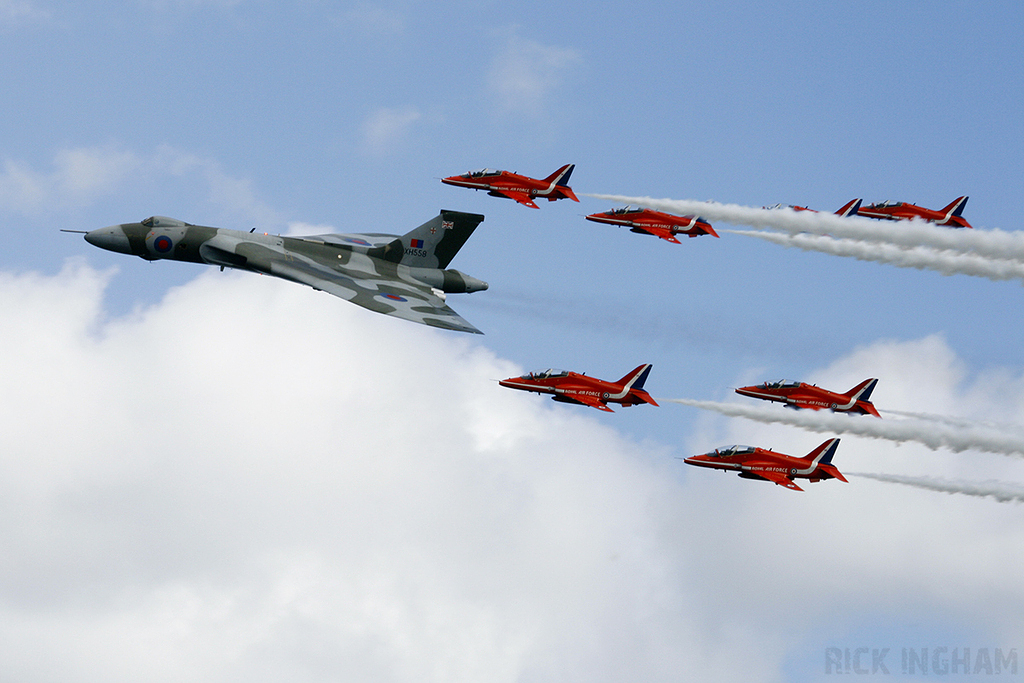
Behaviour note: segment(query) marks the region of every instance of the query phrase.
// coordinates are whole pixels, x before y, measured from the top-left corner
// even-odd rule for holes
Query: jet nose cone
[[[121,225],[116,225],[91,231],[85,234],[85,240],[95,246],[111,251],[128,254],[132,253],[130,244],[127,236]]]

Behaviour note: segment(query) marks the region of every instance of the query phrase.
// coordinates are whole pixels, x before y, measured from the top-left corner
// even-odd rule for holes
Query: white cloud
[[[544,116],[549,95],[561,85],[566,75],[583,62],[580,53],[572,49],[548,46],[513,35],[508,39],[503,48],[493,59],[488,76],[488,86],[496,98],[499,108],[506,113],[523,115],[536,118]]]
[[[55,152],[51,170],[41,171],[15,160],[6,160],[0,173],[0,209],[35,216],[77,209],[94,204],[110,197],[137,191],[144,185],[165,183],[168,178],[184,179],[200,184],[199,192],[205,194],[210,204],[234,215],[270,223],[280,222],[279,216],[256,197],[249,180],[232,176],[215,160],[163,145],[148,153],[141,153],[120,148],[114,145],[105,145],[63,149]]]
[[[873,482],[822,482],[801,495],[762,483],[687,468],[654,445],[633,443],[612,430],[616,417],[502,389],[492,380],[520,371],[472,339],[380,316],[304,287],[256,275],[210,270],[150,307],[111,321],[103,313],[102,290],[117,278],[73,261],[58,276],[0,275],[0,373],[6,379],[0,401],[0,661],[15,680],[468,680],[778,680],[786,658],[821,662],[821,651],[799,651],[809,638],[844,634],[867,613],[944,621],[951,629],[982,622],[1006,648],[1014,645],[1024,596],[1014,570],[1024,559],[1015,506]],[[907,404],[938,412],[970,395],[971,410],[985,412],[993,401],[1024,396],[1019,379],[1010,372],[987,393],[981,378],[964,386],[962,365],[939,339],[881,344],[839,360],[812,379],[842,386],[877,371],[879,405],[905,392]],[[1008,479],[1018,464],[844,440],[835,463],[841,468],[964,477],[964,466],[985,470],[980,479]],[[728,441],[757,442],[797,452],[818,442],[795,430],[736,421],[708,426]],[[932,367],[938,380],[922,383],[913,373]]]
[[[365,153],[373,155],[381,155],[392,151],[399,145],[403,143],[413,125],[421,119],[420,111],[410,107],[403,108],[381,108],[372,113],[362,125],[362,148]]]
[[[48,20],[51,16],[51,12],[39,8],[33,3],[26,0],[0,0],[0,22],[6,22],[10,24],[26,21],[37,21]]]

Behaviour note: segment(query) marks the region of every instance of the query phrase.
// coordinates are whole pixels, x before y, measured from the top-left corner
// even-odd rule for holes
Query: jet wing
[[[765,471],[759,471],[755,473],[761,477],[792,490],[798,491],[802,491],[804,490],[785,474],[781,472]]]
[[[322,268],[298,259],[272,260],[270,269],[272,275],[312,287],[329,293],[373,311],[427,325],[450,330],[480,334],[482,333],[445,304],[443,300],[428,285],[402,280],[356,278],[327,268]]]
[[[610,408],[597,398],[593,396],[576,394],[571,397],[574,400],[582,404],[608,412],[615,412]]]
[[[532,208],[539,209],[538,205],[532,200],[527,192],[516,191],[512,190],[503,190],[499,191],[495,190],[500,194],[517,202]]]
[[[659,238],[678,244],[682,244],[673,234],[670,230],[662,228],[658,228],[646,226],[636,228]]]

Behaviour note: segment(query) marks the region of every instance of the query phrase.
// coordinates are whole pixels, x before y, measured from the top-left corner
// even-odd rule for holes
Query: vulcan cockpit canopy
[[[140,222],[141,224],[147,227],[186,227],[192,225],[183,221],[162,216],[152,216]]]

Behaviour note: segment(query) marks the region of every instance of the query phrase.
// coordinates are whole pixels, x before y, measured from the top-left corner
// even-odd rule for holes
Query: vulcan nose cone
[[[121,225],[116,225],[91,231],[85,234],[85,240],[95,246],[111,251],[128,254],[132,253],[130,244],[127,236]]]

